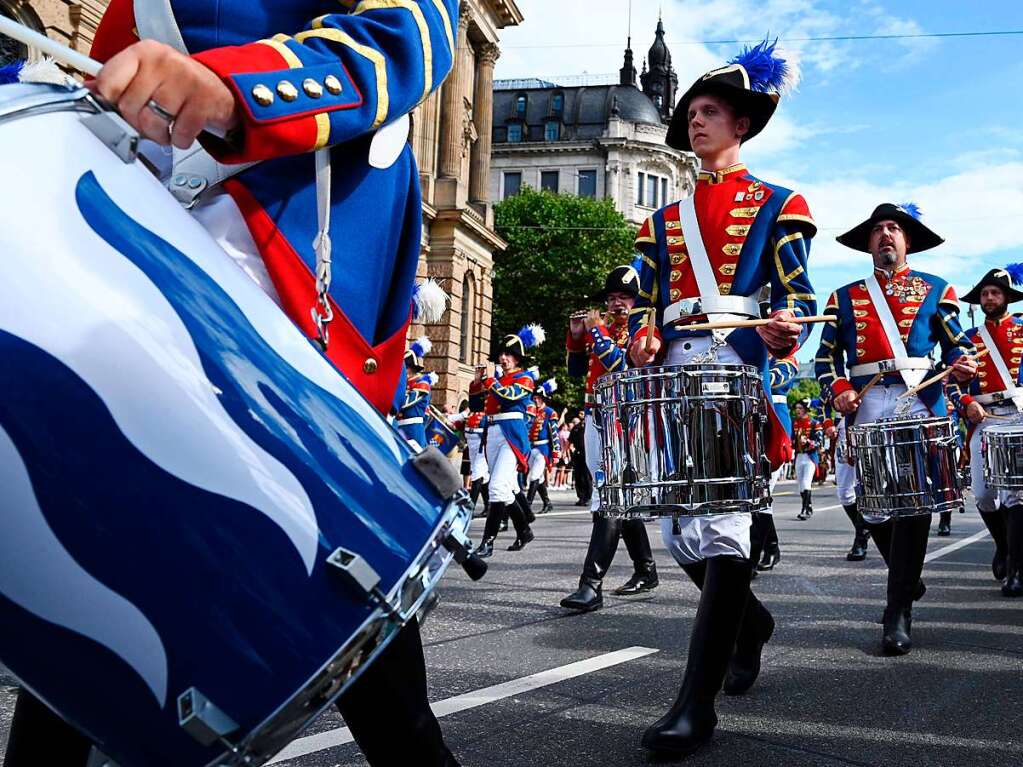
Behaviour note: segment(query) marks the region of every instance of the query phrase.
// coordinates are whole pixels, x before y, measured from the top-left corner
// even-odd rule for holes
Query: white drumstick
[[[95,77],[102,67],[101,63],[21,24],[0,14],[0,33],[31,47],[35,48],[59,62],[85,74]]]

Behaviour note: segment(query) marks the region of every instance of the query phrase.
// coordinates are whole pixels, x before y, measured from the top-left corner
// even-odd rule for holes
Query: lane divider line
[[[431,707],[438,718],[481,706],[548,686],[657,653],[658,649],[634,646],[579,661],[432,703]],[[349,743],[354,740],[348,728],[342,727],[295,740],[275,757],[269,764],[279,763]]]
[[[926,555],[924,560],[925,564],[938,559],[948,554],[952,553],[984,538],[989,536],[988,530],[982,529],[976,533],[956,542],[936,550]]]

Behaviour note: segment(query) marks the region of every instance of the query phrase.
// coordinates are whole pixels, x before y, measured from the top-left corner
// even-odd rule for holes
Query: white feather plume
[[[416,321],[429,324],[437,322],[442,318],[450,298],[437,282],[432,279],[427,279],[426,281],[417,285],[413,295],[413,316]]]
[[[58,85],[67,87],[75,84],[73,78],[63,72],[52,58],[47,57],[38,61],[26,64],[20,71],[19,80],[24,83],[42,83]]]

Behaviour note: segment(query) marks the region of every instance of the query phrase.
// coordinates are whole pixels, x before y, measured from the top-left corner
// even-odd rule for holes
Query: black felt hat
[[[605,281],[604,289],[590,297],[590,301],[601,302],[606,301],[609,294],[615,292],[628,294],[634,297],[638,297],[640,286],[639,274],[634,266],[628,265],[621,265],[613,269],[608,275]]]
[[[1023,265],[1013,264],[1006,268],[996,268],[991,270],[966,294],[961,298],[965,303],[979,305],[981,291],[986,286],[994,286],[1000,288],[1006,296],[1007,303],[1012,303],[1023,300],[1023,292],[1014,287],[1014,282],[1019,282],[1023,276]]]
[[[909,236],[911,240],[907,253],[919,253],[936,247],[942,244],[945,240],[921,222],[919,209],[913,202],[899,205],[884,203],[876,207],[869,218],[852,229],[836,238],[838,242],[852,249],[869,253],[869,240],[872,229],[879,221],[890,220],[897,222]]]

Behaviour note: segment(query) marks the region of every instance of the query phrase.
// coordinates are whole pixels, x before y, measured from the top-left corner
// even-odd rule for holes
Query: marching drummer
[[[983,431],[1000,416],[1015,415],[1023,411],[1023,315],[1009,313],[1008,305],[1023,300],[1023,292],[1015,286],[1023,283],[1023,264],[1014,264],[1002,269],[991,269],[963,299],[970,304],[979,304],[985,316],[984,324],[965,332],[978,351],[989,350],[989,354],[979,360],[977,376],[959,398],[960,411],[969,424],[971,484],[979,512],[996,545],[992,568],[995,579],[1003,581],[1002,594],[1008,597],[1023,597],[1023,496],[1017,493],[996,493],[985,481],[981,448]],[[951,396],[955,397],[954,384],[949,387]]]
[[[966,382],[976,374],[977,364],[970,356],[973,346],[960,327],[958,303],[953,288],[941,278],[910,269],[906,256],[935,248],[944,241],[923,223],[917,205],[880,204],[866,220],[838,238],[840,243],[854,250],[869,253],[873,260],[873,274],[838,289],[830,296],[825,312],[838,318],[836,323],[825,325],[816,359],[816,376],[836,409],[845,416],[846,428],[870,423],[905,411],[905,415],[946,415],[942,382],[936,382],[900,404],[899,397],[924,380],[931,368],[930,354],[940,345],[941,359],[956,380]],[[921,578],[932,514],[924,514],[897,519],[873,517],[863,519],[889,568],[887,602],[884,613],[882,646],[886,654],[903,655],[910,652],[912,605],[925,591]]]
[[[597,514],[600,504],[596,478],[601,466],[601,441],[594,419],[594,385],[601,376],[626,369],[626,352],[629,342],[629,315],[639,293],[639,274],[632,265],[622,265],[614,268],[606,277],[603,291],[591,297],[605,305],[606,315],[595,309],[572,317],[566,340],[568,374],[586,379],[584,439],[586,466],[594,482],[590,508],[594,514],[591,536],[577,590],[560,601],[561,607],[586,612],[603,606],[602,581],[613,560],[620,538],[624,540],[635,571],[629,580],[614,591],[619,596],[631,596],[649,591],[660,585],[644,521],[638,520],[617,520]]]
[[[561,456],[561,446],[558,438],[559,416],[549,403],[557,387],[557,379],[549,379],[536,388],[533,399],[536,415],[529,432],[530,449],[527,479],[527,504],[531,507],[536,494],[540,495],[543,505],[540,513],[546,513],[553,510],[547,490],[548,471]]]
[[[641,226],[636,243],[642,257],[639,297],[632,312],[630,356],[635,365],[690,363],[707,353],[715,340],[709,332],[686,331],[685,323],[726,315],[760,319],[758,292],[770,283],[771,322],[761,327],[733,330],[717,351],[718,362],[750,364],[762,372],[767,397],[769,352],[781,358],[790,355],[804,338],[802,325],[790,321],[798,315],[813,316],[817,304],[807,272],[809,245],[817,230],[803,196],[757,178],[740,161],[740,146],[763,130],[775,111],[781,95],[795,83],[795,72],[766,40],[697,80],[678,103],[665,141],[673,148],[696,153],[702,165],[693,197],[658,211]],[[690,754],[711,739],[715,725],[714,700],[724,681],[726,692],[740,694],[749,689],[759,673],[761,652],[775,625],[771,614],[751,593],[751,514],[681,518],[676,533],[670,518],[662,522],[662,536],[671,552],[702,593],[690,644],[685,680],[674,706],[644,733],[643,744],[655,752]],[[770,408],[771,427],[767,442],[773,468],[789,459],[792,443]]]
[[[490,479],[490,507],[486,521],[483,539],[476,552],[483,558],[493,555],[493,546],[505,514],[510,517],[516,532],[516,540],[507,550],[519,551],[535,538],[527,519],[525,499],[519,486],[519,473],[527,471],[530,446],[526,419],[535,387],[535,380],[522,366],[529,350],[543,343],[545,336],[543,329],[537,325],[523,327],[518,333],[505,336],[494,360],[501,366],[501,377],[483,377],[483,372],[479,370],[469,389],[470,404],[475,408],[484,407],[487,419],[486,450]]]
[[[413,341],[403,357],[406,370],[406,388],[404,401],[398,410],[395,424],[400,432],[415,450],[420,450],[427,445],[425,422],[432,398],[433,375],[424,372],[424,359],[433,347],[429,337],[424,336]]]
[[[795,464],[796,476],[802,504],[801,510],[797,517],[800,521],[808,520],[814,513],[812,503],[812,489],[820,459],[820,451],[823,439],[823,434],[820,424],[811,418],[807,402],[796,402],[792,428],[792,439],[795,452]]]
[[[478,397],[476,400],[470,399],[468,412],[463,422],[468,454],[470,478],[470,494],[474,508],[482,495],[484,517],[489,511],[489,482],[490,476],[486,458],[484,437],[486,424],[484,404]],[[476,377],[484,377],[486,373],[486,366],[476,366]]]

